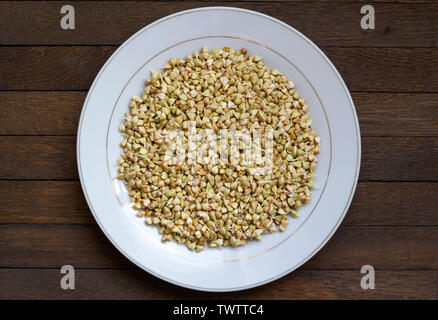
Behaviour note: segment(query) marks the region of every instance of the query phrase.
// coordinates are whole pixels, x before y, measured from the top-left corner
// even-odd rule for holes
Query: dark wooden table
[[[438,299],[438,52],[437,48],[438,6],[437,1],[321,1],[181,2],[102,2],[0,1],[0,298],[65,299],[131,298],[136,299],[218,298],[273,299],[414,299]],[[85,202],[78,179],[75,148],[78,119],[87,91],[99,69],[115,49],[132,34],[154,20],[177,11],[208,5],[228,5],[252,9],[274,16],[300,30],[321,47],[338,69],[349,87],[358,113],[362,137],[362,166],[357,190],[351,207],[341,226],[331,240],[313,259],[288,276],[262,287],[230,294],[208,294],[177,287],[160,280],[135,267],[110,244],[96,224]],[[366,3],[374,6],[376,17],[376,30],[360,29],[360,7]],[[76,16],[76,30],[60,29],[60,8],[65,4],[74,5]],[[60,267],[71,264],[76,269],[76,290],[61,290]],[[360,285],[362,265],[373,265],[376,271],[376,286],[374,290],[363,290]]]

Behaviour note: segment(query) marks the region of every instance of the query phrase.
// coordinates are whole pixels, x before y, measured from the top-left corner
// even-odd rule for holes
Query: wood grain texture
[[[0,181],[0,202],[2,205],[0,208],[0,223],[45,223],[54,224],[58,223],[63,224],[94,224],[95,221],[85,201],[79,181]]]
[[[438,5],[426,4],[419,6],[415,4],[382,3],[373,5],[378,18],[375,31],[361,30],[360,23],[362,16],[360,12],[361,5],[353,3],[304,2],[299,4],[276,2],[257,2],[253,3],[239,2],[168,2],[164,3],[154,2],[68,2],[75,7],[76,30],[62,30],[59,25],[61,17],[60,8],[66,3],[60,2],[12,2],[0,2],[0,44],[9,45],[72,44],[119,45],[144,26],[167,15],[188,9],[209,6],[230,6],[250,9],[264,13],[279,19],[301,31],[318,45],[323,46],[399,47],[436,47],[437,26],[438,18],[434,13],[438,10]],[[17,20],[16,16],[25,17]]]
[[[87,93],[72,91],[0,91],[0,135],[76,135],[80,113]],[[353,92],[352,95],[358,115],[362,136],[438,136],[438,94],[412,93],[385,93]]]
[[[426,269],[434,270],[438,269],[438,252],[435,247],[438,240],[438,227],[434,226],[426,227],[394,226],[341,226],[336,232],[331,240],[322,248],[320,252],[301,268],[306,269],[354,269],[366,264],[372,265],[377,269],[387,270]],[[115,249],[96,225],[36,225],[9,224],[0,226],[0,267],[21,268],[25,267],[54,268],[67,264],[82,268],[133,268],[134,266]]]
[[[76,135],[78,126],[80,113],[86,96],[86,92],[70,92],[32,91],[28,92],[8,91],[0,91],[0,135]]]
[[[438,183],[384,182],[380,183],[370,182],[359,182],[350,208],[342,225],[347,226],[369,225],[396,226],[438,226],[438,216],[437,212],[438,202]],[[29,224],[96,224],[87,205],[82,192],[79,181],[0,181],[0,224],[14,223]]]
[[[438,88],[438,73],[434,71],[431,67],[438,59],[438,50],[432,49],[411,49],[399,48],[395,49],[383,48],[325,48],[324,51],[336,67],[342,76],[350,90],[355,91],[388,91],[395,92],[399,91],[420,92],[436,92]]]
[[[429,0],[373,0],[365,2],[357,0],[316,0],[168,1],[143,2],[89,1],[0,1],[0,178],[0,299],[299,299],[438,299],[438,153],[438,74],[434,68],[438,63],[438,2]],[[202,293],[171,285],[144,272],[123,257],[104,235],[95,222],[83,196],[76,168],[76,130],[83,101],[97,73],[116,48],[140,28],[166,15],[185,9],[213,5],[242,7],[269,14],[297,28],[318,45],[338,69],[352,94],[357,110],[362,136],[362,159],[360,179],[348,214],[334,236],[318,254],[298,270],[270,284],[236,293]],[[76,269],[76,290],[61,291],[59,267],[71,263]],[[376,29],[365,31],[360,28],[360,7],[372,3],[376,12]],[[371,263],[376,269],[376,290],[360,289],[360,267]],[[63,4],[73,5],[76,12],[76,30],[63,31],[59,26]]]
[[[354,101],[358,117],[362,136],[434,136],[438,135],[438,94],[400,93],[377,93],[353,92],[352,97]]]
[[[431,137],[364,137],[362,141],[362,155],[360,177],[360,181],[438,181],[438,139]],[[0,152],[3,156],[3,160],[0,164],[0,179],[26,179],[30,180],[53,179],[57,180],[78,179],[76,160],[76,137],[66,136],[0,136]]]
[[[76,137],[66,137],[60,136],[56,137],[46,136],[0,136],[0,154],[2,154],[2,164],[0,164],[0,179],[77,179],[78,177],[76,162]]]
[[[97,47],[92,46],[82,47],[42,47],[0,47],[0,73],[2,76],[0,79],[0,90],[80,90],[89,89],[94,78],[102,66],[116,48],[103,46]]]
[[[116,47],[112,46],[87,46],[53,47],[42,46],[36,47],[13,47],[0,47],[0,75],[0,90],[88,90],[98,71]],[[355,91],[432,92],[438,92],[438,73],[431,67],[438,63],[438,48],[322,48],[327,55],[338,69],[350,90]]]
[[[237,292],[225,293],[215,293],[201,292],[178,287],[158,279],[140,270],[107,270],[75,269],[76,286],[74,290],[61,290],[59,283],[61,276],[59,269],[0,269],[0,299],[210,299],[214,300],[229,299],[280,299],[428,299],[438,299],[438,271],[417,270],[413,271],[386,271],[376,270],[376,286],[374,290],[363,290],[360,285],[361,274],[359,270],[298,270],[274,282],[261,287]]]
[[[232,3],[241,2],[269,2],[267,3],[276,2],[280,2],[284,4],[290,3],[294,4],[298,3],[300,4],[305,2],[320,3],[331,3],[335,4],[342,3],[363,3],[363,0],[313,0],[309,1],[301,0],[242,0],[238,1],[234,0],[203,0],[203,3],[212,3],[214,4],[220,2],[234,2]],[[411,3],[420,4],[434,4],[433,0],[371,0],[366,3],[380,3],[403,4]],[[150,0],[147,2],[152,2],[163,3],[165,4],[175,2],[175,0]],[[90,3],[92,1],[86,0],[77,0],[74,2],[86,2]],[[198,2],[200,1],[188,0],[182,0],[179,2]],[[26,2],[41,2],[41,0],[26,0]],[[46,0],[43,2],[61,2],[58,0]],[[105,2],[120,2],[120,0],[105,0]],[[7,0],[0,0],[0,2],[14,2]],[[131,2],[137,2],[140,0],[131,0]]]
[[[352,203],[342,225],[422,225],[429,226],[438,224],[438,216],[437,212],[438,204],[438,183],[381,183],[359,182]]]

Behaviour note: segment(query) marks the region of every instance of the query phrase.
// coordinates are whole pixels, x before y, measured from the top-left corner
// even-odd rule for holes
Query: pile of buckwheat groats
[[[316,155],[320,149],[320,139],[312,130],[306,103],[294,90],[295,85],[276,69],[271,70],[265,66],[260,55],[246,55],[247,49],[236,51],[228,47],[210,50],[204,46],[201,51],[189,55],[184,60],[173,58],[163,66],[163,72],[153,72],[141,97],[133,97],[120,129],[124,138],[121,144],[123,152],[118,162],[119,170],[118,178],[125,181],[138,216],[144,217],[147,224],[157,225],[163,241],[172,240],[183,243],[191,250],[201,251],[207,243],[210,247],[225,246],[239,246],[252,239],[260,240],[262,234],[285,230],[288,223],[288,216],[297,217],[297,209],[310,200],[310,190],[313,186],[313,172],[317,163]],[[258,136],[260,143],[232,137]],[[230,135],[223,137],[222,132],[246,132],[246,135]],[[176,162],[172,151],[180,156]],[[257,145],[259,156],[254,156]],[[210,133],[206,140],[204,132]]]

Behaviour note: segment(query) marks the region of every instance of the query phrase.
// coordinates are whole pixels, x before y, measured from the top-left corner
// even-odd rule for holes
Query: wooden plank
[[[86,96],[86,92],[54,91],[0,91],[0,135],[76,135],[80,113]],[[357,110],[362,136],[438,136],[438,94],[412,93],[385,93],[353,92],[352,96]]]
[[[214,293],[202,292],[178,287],[158,279],[139,269],[131,270],[109,270],[75,269],[75,290],[62,290],[59,283],[62,276],[58,269],[0,269],[0,299],[210,299],[214,300],[229,299],[364,299],[438,299],[438,271],[417,270],[413,271],[384,271],[376,270],[376,281],[374,290],[363,290],[360,285],[360,280],[363,275],[357,270],[298,270],[272,283],[256,288],[237,292],[225,293]]]
[[[71,47],[43,47],[0,47],[0,75],[0,90],[81,90],[88,89],[100,69],[116,48],[103,46],[95,47],[88,46],[84,47],[71,46]]]
[[[92,46],[48,47],[44,46],[34,47],[0,47],[0,75],[0,90],[87,90],[90,86],[100,68],[116,48],[112,46]],[[438,64],[438,48],[323,48],[323,50],[337,67],[351,91],[377,91],[438,92],[438,73],[433,72],[431,66]]]
[[[376,269],[389,270],[424,269],[438,270],[438,252],[435,247],[438,240],[438,227],[434,226],[427,227],[391,226],[341,226],[334,236],[318,254],[303,266],[304,269],[356,269],[367,264],[373,265]],[[65,264],[69,264],[81,268],[130,268],[134,266],[114,248],[96,225],[36,225],[8,224],[0,226],[0,267],[21,267],[55,268]]]
[[[0,208],[0,223],[29,223],[94,224],[95,220],[89,210],[82,192],[79,181],[0,181],[0,202],[2,205]]]
[[[78,177],[76,162],[76,138],[71,136],[60,136],[56,137],[48,136],[0,136],[0,154],[2,154],[2,164],[0,164],[0,179],[77,179]]]
[[[342,225],[371,225],[438,226],[438,216],[436,210],[438,206],[438,183],[372,182],[359,182],[352,204]],[[12,223],[59,224],[96,224],[87,205],[82,192],[79,181],[0,181],[0,224]]]
[[[379,93],[351,92],[358,115],[361,132],[361,136],[434,136],[438,135],[438,94],[400,93]]]
[[[222,2],[270,2],[295,3],[303,3],[303,0],[238,0],[240,1],[232,0],[205,0],[202,2],[208,3],[212,3],[216,4]],[[431,0],[371,0],[366,3],[388,3],[401,4],[410,3],[431,4],[435,3]],[[353,3],[357,2],[362,4],[364,2],[361,0],[313,0],[310,2],[323,3],[331,3],[335,4],[344,3]],[[170,3],[175,2],[175,0],[150,0],[147,2]],[[44,2],[59,2],[59,0],[44,0]],[[180,2],[197,2],[192,0],[180,0]],[[77,0],[74,2],[91,2],[88,0]],[[105,0],[105,2],[117,2],[121,0]],[[36,2],[42,0],[26,0],[26,2]],[[13,2],[6,0],[0,0],[0,2]],[[136,0],[131,0],[131,2],[134,1]]]
[[[403,183],[359,182],[351,205],[347,215],[343,222],[343,225],[432,225],[438,225],[438,216],[437,212],[438,204],[438,183]]]
[[[362,141],[362,162],[360,176],[360,180],[383,181],[438,181],[438,140],[433,137],[364,137]],[[76,137],[66,136],[0,136],[0,152],[3,156],[3,160],[0,164],[0,179],[20,179],[33,180],[50,179],[61,180],[78,178],[76,162]]]
[[[66,264],[70,264],[76,267],[93,267],[103,268],[107,267],[130,268],[134,266],[109,242],[97,225],[60,225],[56,226],[50,225],[9,225],[0,225],[2,235],[0,243],[3,248],[0,248],[0,266],[17,267],[36,267],[43,268],[58,267]]]
[[[298,29],[319,45],[324,46],[398,47],[435,47],[437,17],[434,13],[438,10],[437,4],[413,4],[383,3],[374,5],[377,18],[376,29],[371,31],[361,29],[360,24],[362,16],[360,12],[361,5],[352,3],[304,2],[297,4],[287,4],[279,2],[216,2],[212,3],[200,2],[84,2],[68,2],[75,7],[76,21],[76,29],[67,31],[60,28],[60,8],[66,3],[60,2],[31,2],[12,1],[8,2],[0,2],[0,44],[9,45],[74,44],[119,45],[142,27],[167,15],[188,9],[209,6],[231,6],[255,10],[273,16]],[[16,20],[17,16],[24,17]]]
[[[432,49],[413,49],[399,48],[395,49],[383,48],[323,48],[323,50],[339,71],[348,86],[349,90],[356,91],[385,91],[432,92],[436,92],[438,88],[438,73],[432,71],[429,67],[438,61],[438,50]]]
[[[87,92],[35,91],[24,92],[12,91],[0,91],[0,135],[76,135],[78,126],[79,118],[83,103]]]

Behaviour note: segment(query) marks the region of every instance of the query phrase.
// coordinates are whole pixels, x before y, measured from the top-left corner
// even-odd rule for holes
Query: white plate
[[[185,11],[160,19],[139,31],[123,44],[108,60],[95,79],[84,104],[79,124],[77,146],[78,169],[83,190],[88,204],[99,226],[117,249],[138,266],[159,278],[184,287],[208,291],[230,291],[246,289],[264,284],[279,278],[296,269],[318,252],[334,233],[344,217],[350,204],[358,178],[360,162],[360,132],[353,102],[341,77],[333,65],[317,46],[295,29],[271,17],[252,11],[227,7],[211,7]],[[269,67],[278,69],[296,83],[296,91],[307,100],[313,121],[313,128],[321,138],[321,152],[318,156],[315,184],[320,188],[313,191],[311,202],[299,210],[300,218],[291,220],[286,231],[264,236],[261,242],[253,241],[239,248],[207,248],[200,253],[189,251],[185,246],[174,243],[161,243],[157,228],[145,225],[143,219],[137,218],[130,205],[125,186],[115,178],[117,170],[116,161],[122,151],[119,145],[121,136],[117,129],[133,95],[140,95],[151,70],[158,70],[171,57],[183,58],[188,54],[198,50],[205,45],[210,48],[228,46],[238,49],[245,46],[250,54],[260,54]]]

